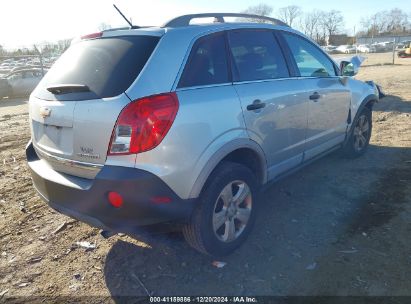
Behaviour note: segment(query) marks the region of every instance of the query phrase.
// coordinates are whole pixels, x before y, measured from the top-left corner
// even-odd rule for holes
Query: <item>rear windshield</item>
[[[139,74],[143,68],[158,42],[160,37],[148,36],[123,36],[81,41],[71,46],[59,59],[46,74],[39,87],[34,94],[37,98],[47,99],[70,100],[82,100],[100,98],[104,98],[116,96],[126,91]],[[68,84],[85,85],[89,87],[90,92],[80,92],[54,95],[47,91],[46,88],[54,85],[66,85]]]

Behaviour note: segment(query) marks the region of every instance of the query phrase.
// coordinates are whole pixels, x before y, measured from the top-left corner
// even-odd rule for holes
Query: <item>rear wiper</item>
[[[56,95],[72,93],[83,92],[90,92],[90,88],[86,85],[78,84],[60,84],[58,85],[52,85],[47,87],[46,89],[50,92]]]

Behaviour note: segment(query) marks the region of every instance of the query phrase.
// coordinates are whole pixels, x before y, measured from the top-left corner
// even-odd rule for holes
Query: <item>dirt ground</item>
[[[411,164],[411,59],[396,59],[397,65],[379,65],[390,60],[389,54],[371,54],[357,77],[363,80],[373,80],[382,85],[388,96],[375,106],[373,116],[373,133],[369,149],[363,157],[353,160],[343,159],[335,152],[274,185],[264,192],[260,202],[263,206],[254,230],[246,244],[232,255],[221,260],[227,264],[222,269],[212,266],[213,260],[192,250],[178,233],[128,236],[117,235],[107,240],[101,237],[98,230],[55,212],[39,199],[32,186],[25,160],[24,148],[29,139],[27,105],[25,101],[0,100],[0,301],[12,296],[25,301],[32,296],[99,296],[106,302],[118,301],[118,296],[127,295],[209,295],[411,295],[411,281],[409,277],[411,262]],[[77,241],[87,241],[97,246],[89,251],[76,245]]]

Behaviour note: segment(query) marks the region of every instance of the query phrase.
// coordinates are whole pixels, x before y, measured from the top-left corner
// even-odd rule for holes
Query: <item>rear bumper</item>
[[[28,163],[32,176],[33,184],[42,199],[48,203],[53,209],[98,228],[118,232],[135,232],[139,226],[144,226],[163,223],[185,222],[190,216],[195,205],[195,200],[184,200],[179,197],[158,177],[146,171],[133,168],[110,166],[104,166],[94,180],[86,179],[57,172],[50,167],[47,162],[38,158],[31,142],[27,145],[26,154]],[[109,203],[107,196],[111,190],[121,194],[124,202],[122,207],[116,208]],[[151,198],[160,197],[170,197],[171,202],[160,204],[152,203]]]

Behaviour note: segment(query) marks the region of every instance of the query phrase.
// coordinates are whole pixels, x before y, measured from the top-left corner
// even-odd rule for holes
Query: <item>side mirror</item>
[[[342,61],[340,64],[341,75],[344,76],[355,76],[358,72],[358,66],[357,66],[351,62],[346,61]]]

